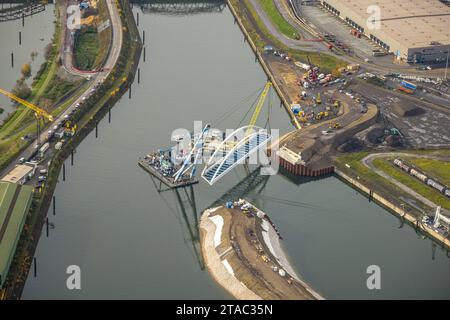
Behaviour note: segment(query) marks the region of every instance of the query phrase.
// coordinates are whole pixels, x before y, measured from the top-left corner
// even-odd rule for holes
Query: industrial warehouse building
[[[32,200],[33,187],[28,186],[24,186],[16,183],[0,182],[0,289],[4,286],[5,280],[14,256],[16,249]]]
[[[351,26],[388,51],[393,53],[400,59],[412,63],[436,63],[446,61],[450,50],[450,7],[437,0],[321,0],[322,5],[332,13],[338,16]],[[380,10],[380,19],[373,20],[374,11],[367,10],[376,4]],[[371,28],[378,24],[380,28]]]

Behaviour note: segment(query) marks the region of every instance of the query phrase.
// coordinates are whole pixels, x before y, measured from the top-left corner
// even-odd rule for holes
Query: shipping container
[[[412,90],[413,90],[413,91],[417,89],[417,85],[414,84],[406,81],[402,80],[400,83],[401,86],[407,89]]]
[[[398,90],[399,90],[406,93],[411,94],[413,94],[413,91],[411,89],[407,89],[407,88],[401,86],[401,87],[398,88]]]

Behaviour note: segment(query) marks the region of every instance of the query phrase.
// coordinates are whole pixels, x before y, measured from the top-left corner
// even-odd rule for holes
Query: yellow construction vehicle
[[[75,134],[77,127],[77,125],[71,126],[71,123],[72,122],[68,121],[65,123],[65,127],[64,132],[66,136],[73,136]]]
[[[37,144],[40,145],[40,124],[41,126],[40,120],[41,118],[45,118],[51,122],[54,120],[52,115],[50,114],[46,111],[29,102],[26,101],[7,91],[0,88],[0,94],[2,94],[15,101],[21,104],[27,108],[32,110],[35,112],[35,116],[37,121],[36,125],[37,131]]]
[[[0,88],[0,93],[17,102],[34,111],[39,116],[40,116],[47,118],[51,123],[53,120],[53,116],[48,113],[44,110],[22,99],[7,91]]]
[[[342,128],[341,127],[340,123],[335,121],[333,122],[331,122],[329,126],[329,128],[338,129]]]
[[[335,100],[334,102],[334,106],[335,108],[339,108],[340,106],[340,101],[339,100]]]
[[[320,91],[317,96],[316,102],[317,104],[321,104],[322,100],[321,102],[321,98]]]

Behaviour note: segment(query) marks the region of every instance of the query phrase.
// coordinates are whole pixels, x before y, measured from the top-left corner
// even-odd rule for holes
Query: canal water
[[[10,91],[21,76],[21,68],[26,63],[30,63],[31,67],[32,75],[27,82],[31,86],[32,79],[36,74],[45,60],[44,55],[45,48],[51,41],[54,31],[54,26],[53,21],[55,21],[54,8],[53,4],[46,5],[46,10],[35,15],[25,18],[24,26],[22,26],[22,19],[4,22],[0,22],[0,39],[2,39],[2,44],[0,47],[0,75],[0,88]],[[0,108],[6,110],[0,116],[0,125],[5,117],[13,110],[12,104],[8,98],[0,94]],[[0,8],[4,10],[10,6],[9,4],[3,4]],[[14,66],[11,65],[11,56],[12,52],[14,57]],[[19,32],[21,32],[21,44],[19,44]],[[37,54],[32,58],[32,52]]]
[[[248,97],[263,86],[266,79],[227,8],[221,2],[212,2],[210,8],[203,2],[189,6],[178,4],[168,6],[148,5],[133,8],[140,16],[140,29],[146,32],[146,61],[140,63],[141,83],[134,82],[131,100],[126,94],[112,110],[112,123],[106,118],[100,123],[98,139],[91,133],[76,150],[74,167],[66,162],[67,181],[63,182],[61,177],[56,189],[56,216],[50,209],[49,218],[54,227],[47,238],[44,231],[37,249],[37,278],[30,272],[23,295],[25,299],[79,298],[94,299],[227,299],[232,298],[213,281],[203,266],[197,244],[198,234],[195,223],[202,211],[231,189],[252,201],[271,216],[283,235],[286,251],[301,277],[325,297],[338,299],[349,298],[450,298],[450,258],[430,241],[419,236],[408,226],[401,227],[397,218],[359,194],[334,177],[318,180],[292,180],[281,174],[253,179],[246,178],[249,173],[242,167],[233,171],[212,188],[202,181],[191,190],[160,191],[157,183],[136,165],[137,158],[153,150],[170,144],[170,133],[177,128],[192,129],[194,120],[203,120],[223,129],[237,127],[256,96]],[[274,96],[270,120],[271,126],[285,132],[291,129],[288,118]],[[68,290],[66,286],[66,268],[75,264],[81,268],[81,290]],[[367,290],[367,267],[375,264],[381,268],[381,290]],[[244,179],[254,181],[250,191],[233,187]],[[236,112],[227,117],[220,117],[246,98]],[[264,124],[267,113],[265,109],[259,123]]]

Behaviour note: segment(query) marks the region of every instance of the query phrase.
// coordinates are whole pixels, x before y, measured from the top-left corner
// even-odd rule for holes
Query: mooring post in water
[[[138,68],[138,77],[137,75],[138,80],[138,84],[140,84],[140,68]]]
[[[247,37],[244,33],[244,44],[247,40]]]
[[[24,27],[25,23],[25,15],[26,14],[22,13],[22,27]]]
[[[11,65],[12,69],[14,66],[14,54],[15,53],[11,52]]]
[[[95,127],[95,137],[98,138],[98,122],[96,122]]]
[[[34,276],[36,279],[37,275],[37,261],[36,257],[33,258],[34,272]]]
[[[435,258],[435,257],[437,246],[433,241],[432,244],[432,259],[434,262]]]
[[[49,237],[49,221],[47,216],[46,221],[46,236]]]
[[[22,35],[20,30],[19,32],[19,45],[23,44],[22,43]]]
[[[74,164],[74,152],[72,149],[71,154],[71,166],[75,165]]]
[[[129,90],[129,99],[131,99],[132,89],[132,87],[130,83]]]
[[[143,62],[147,61],[146,60],[146,48],[144,45],[143,52]]]
[[[137,16],[136,23],[138,27],[139,25],[139,12],[137,12]]]
[[[145,30],[143,30],[142,33],[142,42],[144,46],[145,44]]]
[[[63,181],[67,180],[66,179],[66,176],[65,163],[63,163]]]
[[[56,202],[56,198],[57,197],[53,196],[53,204],[52,202],[53,206],[53,214],[55,217],[56,213],[56,204],[55,200]]]
[[[111,108],[109,108],[108,113],[108,122],[111,123]]]

